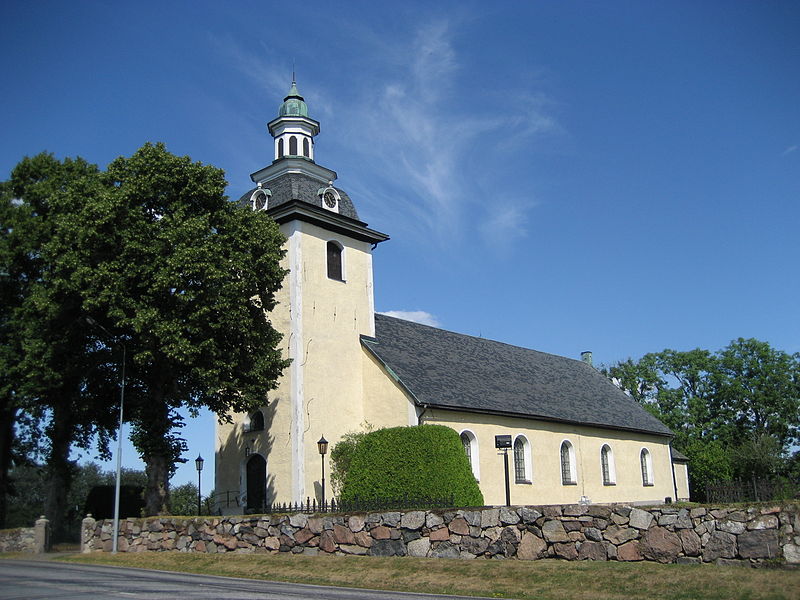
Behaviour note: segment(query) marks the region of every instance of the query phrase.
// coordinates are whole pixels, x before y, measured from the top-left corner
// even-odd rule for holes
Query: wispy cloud
[[[357,131],[361,146],[372,151],[363,158],[379,176],[365,184],[375,189],[365,191],[368,198],[381,198],[381,191],[391,190],[393,202],[380,205],[379,211],[394,210],[394,215],[383,215],[396,224],[405,223],[420,235],[450,243],[456,238],[480,233],[486,238],[496,231],[508,231],[513,221],[513,239],[525,236],[527,220],[523,214],[533,203],[505,207],[501,214],[491,216],[491,223],[478,227],[472,215],[481,214],[487,201],[494,203],[499,199],[474,194],[477,172],[466,158],[478,148],[501,155],[499,145],[504,143],[502,154],[528,141],[530,137],[559,129],[555,119],[547,114],[548,101],[545,95],[512,89],[503,90],[501,98],[481,89],[479,82],[470,82],[474,87],[464,89],[463,64],[454,44],[457,33],[451,21],[439,19],[418,27],[403,48],[402,54],[413,58],[410,62],[397,64],[371,85],[376,92],[358,115],[360,127],[349,128]],[[503,109],[497,110],[499,100]]]
[[[434,315],[424,311],[408,311],[397,310],[393,311],[378,312],[380,314],[405,320],[435,327],[441,326],[438,320]]]
[[[788,147],[783,151],[782,156],[785,156],[798,150],[798,145],[792,145]]]
[[[349,53],[335,56],[338,71],[351,74],[343,86],[341,77],[302,81],[302,90],[316,118],[331,119],[324,143],[335,145],[346,158],[330,165],[347,175],[342,183],[357,201],[358,209],[376,222],[391,222],[398,235],[415,235],[455,248],[459,239],[481,239],[486,243],[511,242],[527,235],[528,213],[534,205],[531,201],[513,202],[477,193],[481,171],[490,162],[488,157],[497,157],[492,168],[510,168],[501,158],[529,143],[532,137],[559,130],[546,95],[534,90],[535,82],[523,81],[494,90],[470,80],[465,71],[471,65],[456,43],[464,23],[456,18],[435,18],[421,24],[417,21],[410,30],[399,24],[391,40],[351,25]],[[239,39],[212,39],[229,62],[267,99],[289,85],[285,62],[265,45],[243,45]],[[511,190],[502,193],[520,196],[528,190]],[[486,158],[476,167],[478,147]],[[487,203],[494,211],[485,220]],[[502,171],[496,173],[497,181],[504,178]]]

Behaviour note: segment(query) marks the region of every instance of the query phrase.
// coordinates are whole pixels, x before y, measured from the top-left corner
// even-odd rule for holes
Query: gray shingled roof
[[[437,408],[495,413],[645,432],[663,435],[672,435],[670,430],[591,366],[581,361],[443,330],[383,315],[375,314],[376,338],[362,337],[362,342],[389,370],[413,396],[419,404]]]
[[[320,188],[328,186],[323,185],[316,179],[301,173],[287,173],[269,181],[264,185],[273,193],[268,204],[270,209],[294,200],[300,200],[321,208],[322,200],[318,194]],[[340,196],[339,205],[339,213],[352,219],[359,220],[357,212],[351,199],[342,189],[334,186]],[[249,202],[251,195],[258,188],[252,188],[240,197],[240,202],[245,203]]]

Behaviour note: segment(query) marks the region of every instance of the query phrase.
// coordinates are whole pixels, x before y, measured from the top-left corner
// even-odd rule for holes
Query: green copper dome
[[[295,82],[293,81],[288,94],[285,98],[279,109],[279,117],[290,116],[295,116],[308,117],[308,108],[303,98],[299,93]]]

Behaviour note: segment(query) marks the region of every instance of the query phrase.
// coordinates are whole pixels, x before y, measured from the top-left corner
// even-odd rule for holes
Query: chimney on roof
[[[582,352],[581,353],[581,360],[590,366],[593,366],[593,356],[591,351],[584,351]]]

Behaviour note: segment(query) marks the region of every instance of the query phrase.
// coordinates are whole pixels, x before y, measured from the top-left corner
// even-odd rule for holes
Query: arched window
[[[289,138],[289,155],[293,156],[297,155],[297,139],[294,135]]]
[[[250,415],[250,422],[249,431],[253,432],[258,431],[264,431],[264,418],[263,414],[259,409]]]
[[[576,470],[574,450],[572,444],[566,440],[562,442],[560,453],[562,485],[576,485]]]
[[[278,141],[278,158],[282,158],[284,155],[284,141],[281,137]]]
[[[303,141],[303,155],[306,157],[310,157],[310,146],[308,138],[304,138]]]
[[[644,486],[651,486],[654,484],[652,466],[652,460],[650,452],[646,448],[642,448],[640,455],[640,459],[642,475],[642,481]]]
[[[514,454],[514,461],[515,483],[529,483],[532,481],[529,444],[525,437],[520,435],[516,437],[513,448]]]
[[[609,445],[605,444],[601,449],[601,462],[602,480],[604,485],[615,485],[615,468],[613,456],[613,453]]]
[[[327,272],[328,278],[343,281],[342,262],[342,247],[337,243],[333,241],[329,241],[327,244]]]
[[[479,480],[480,475],[479,472],[478,446],[476,437],[471,431],[465,430],[460,435],[463,447],[468,459],[471,469],[476,480]]]

